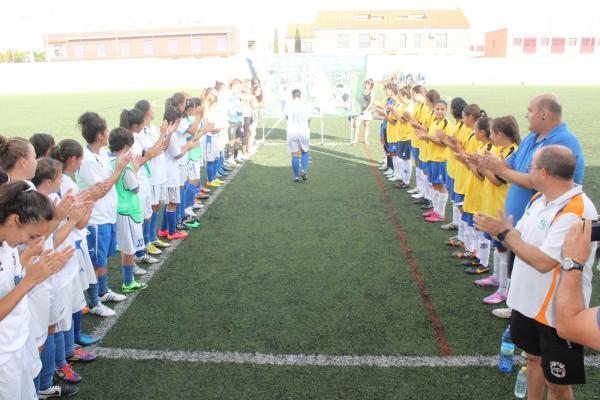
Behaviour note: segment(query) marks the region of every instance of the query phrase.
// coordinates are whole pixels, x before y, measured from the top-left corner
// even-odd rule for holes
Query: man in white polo
[[[573,399],[571,384],[585,383],[585,378],[582,346],[559,338],[556,329],[555,293],[561,276],[562,247],[568,230],[583,218],[596,218],[597,211],[590,199],[583,193],[582,188],[573,181],[577,161],[570,149],[560,145],[550,145],[536,151],[529,167],[532,187],[538,191],[529,202],[522,217],[516,227],[512,228],[512,216],[508,216],[508,223],[500,211],[497,218],[480,213],[475,216],[475,227],[487,232],[501,241],[516,254],[507,304],[513,309],[511,320],[511,335],[516,345],[527,353],[528,399],[541,399],[545,383],[549,392],[548,397],[554,399]],[[582,289],[586,307],[588,306],[592,288],[591,284],[593,255],[578,267],[582,269]],[[596,244],[592,244],[592,255],[595,251]]]

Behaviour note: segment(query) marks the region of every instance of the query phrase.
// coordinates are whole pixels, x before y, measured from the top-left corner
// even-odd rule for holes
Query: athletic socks
[[[416,187],[418,188],[420,192],[423,192],[422,179],[422,171],[417,167],[415,170],[416,183]]]
[[[453,212],[452,223],[456,226],[460,226],[461,216],[460,208],[455,204],[453,202],[452,207]]]
[[[168,223],[167,211],[167,207],[165,206],[163,209],[162,215],[161,230],[166,230],[169,228]]]
[[[176,230],[177,220],[176,211],[167,211],[165,207],[165,211],[168,228],[169,232],[169,236],[174,234]]]
[[[431,199],[433,206],[433,211],[437,214],[439,214],[439,210],[438,207],[440,192],[437,190],[433,190],[432,197],[431,195]]]
[[[122,268],[122,272],[123,282],[125,286],[128,286],[132,284],[134,277],[133,266],[129,265],[123,265]]]
[[[186,215],[185,213],[184,200],[184,187],[181,187],[179,188],[180,192],[180,203],[178,204],[179,208],[178,209],[179,213],[178,215],[179,221],[177,222],[182,222]]]
[[[148,245],[146,244],[150,243],[150,235],[151,223],[151,219],[144,219],[143,224],[143,236],[145,245]]]
[[[53,376],[55,372],[55,352],[56,354],[54,334],[50,335],[49,333],[45,342],[42,352],[40,353],[40,357],[42,364],[42,368],[38,377],[39,385],[39,390],[45,390],[53,385]]]
[[[150,222],[149,233],[149,240],[151,243],[156,241],[157,239],[157,227],[159,212],[157,211],[153,211]],[[166,229],[166,225],[165,228],[163,229]]]
[[[91,308],[92,308],[98,305],[99,301],[99,284],[97,283],[90,283],[88,288],[87,291],[90,302],[90,304]]]
[[[489,266],[490,249],[491,241],[485,237],[485,233],[482,231],[475,231],[477,236],[477,245],[476,250],[477,256],[480,261],[480,264],[485,267]]]
[[[98,277],[98,292],[99,296],[102,296],[108,292],[108,274],[105,274],[105,275]]]
[[[499,252],[497,248],[494,254],[495,258],[497,256],[499,260],[498,263],[498,271],[499,287],[498,291],[506,295],[508,292],[509,283],[508,272],[508,251]]]
[[[398,156],[394,156],[392,159],[393,166],[395,175],[398,175],[402,173],[402,169],[401,162],[400,158]]]
[[[66,362],[64,334],[68,332],[55,332],[54,336],[55,346],[55,352],[54,356],[55,360],[55,368],[60,369],[66,366],[67,362]]]
[[[82,316],[83,314],[81,310],[77,312],[72,314],[73,322],[73,337],[75,341],[79,341],[80,340],[81,330],[81,326]]]
[[[392,157],[388,155],[386,155],[387,164],[388,168],[393,170],[394,169],[393,160],[392,162]]]
[[[402,179],[404,183],[409,184],[412,174],[412,166],[410,162],[410,160],[401,160],[402,162]]]
[[[301,159],[301,170],[305,173],[307,173],[308,169],[309,157],[309,153],[307,152],[302,152]]]
[[[445,217],[446,213],[446,206],[448,199],[448,193],[437,192],[439,193],[438,200],[438,210],[437,212],[440,217]],[[436,204],[434,200],[434,205]]]
[[[300,172],[299,157],[293,156],[292,155],[292,160],[291,160],[293,172],[295,178],[299,178]]]

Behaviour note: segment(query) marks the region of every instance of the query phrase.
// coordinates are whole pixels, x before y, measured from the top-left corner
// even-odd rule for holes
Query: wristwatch
[[[561,263],[561,269],[565,271],[576,270],[583,271],[584,267],[584,265],[570,258],[565,258]]]
[[[506,238],[506,237],[511,230],[512,229],[507,228],[501,232],[496,236],[498,240],[498,241],[503,242]]]

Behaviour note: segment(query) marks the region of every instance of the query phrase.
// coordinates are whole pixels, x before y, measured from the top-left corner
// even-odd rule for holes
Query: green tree
[[[302,53],[301,42],[300,32],[298,27],[296,27],[295,36],[295,53]]]
[[[274,35],[274,37],[273,50],[275,54],[279,54],[279,42],[278,35],[278,31],[276,28]]]

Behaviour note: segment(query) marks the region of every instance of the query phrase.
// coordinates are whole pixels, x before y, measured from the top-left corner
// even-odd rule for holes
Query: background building
[[[534,32],[529,30],[517,30],[502,29],[486,33],[484,55],[486,57],[509,57],[535,55],[572,56],[600,54],[600,30],[595,33],[591,32],[571,31],[546,29]]]
[[[469,50],[469,24],[460,8],[450,10],[391,10],[369,11],[317,11],[314,24],[289,24],[285,38],[288,51],[293,52],[297,28],[299,30],[302,43],[302,52],[308,51],[357,50],[368,53],[389,54],[467,54]]]
[[[182,58],[186,57],[227,56],[238,54],[240,50],[239,33],[237,26],[218,26],[202,27],[198,27],[103,31],[47,34],[46,52],[48,61],[63,61],[131,58]]]

